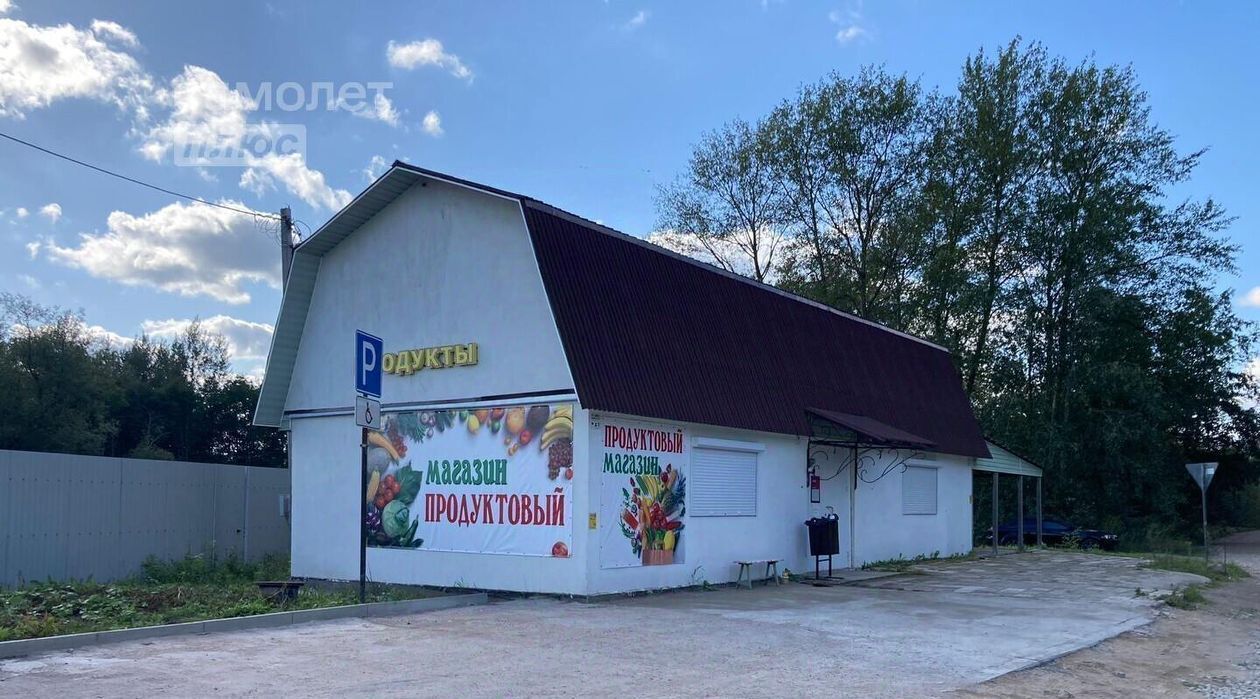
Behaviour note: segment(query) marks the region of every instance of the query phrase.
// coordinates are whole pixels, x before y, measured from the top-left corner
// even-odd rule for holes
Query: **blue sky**
[[[528,194],[638,236],[652,231],[654,187],[675,177],[699,134],[737,116],[755,120],[805,82],[875,62],[951,90],[963,60],[978,48],[994,49],[1020,34],[1075,62],[1093,54],[1100,62],[1134,65],[1159,123],[1177,136],[1182,151],[1210,147],[1193,182],[1177,194],[1215,197],[1237,218],[1229,234],[1242,247],[1238,276],[1222,276],[1221,287],[1237,290],[1241,315],[1260,321],[1260,203],[1252,192],[1260,178],[1260,138],[1255,115],[1260,96],[1260,5],[1252,3],[821,3],[786,0],[708,3],[637,2],[391,3],[244,2],[211,4],[0,0],[0,131],[175,190],[271,212],[290,204],[297,219],[317,228],[347,196],[363,189],[374,158],[390,163],[395,158]],[[90,323],[122,337],[171,334],[197,316],[232,339],[236,368],[257,375],[278,305],[276,250],[265,228],[238,214],[213,212],[0,141],[0,290],[23,292],[42,302],[86,311]],[[306,158],[235,167],[184,167],[173,164],[172,142],[212,120],[228,129],[265,121],[306,127]],[[392,83],[367,110],[258,111],[230,93],[238,83],[253,91],[287,82],[302,85]]]

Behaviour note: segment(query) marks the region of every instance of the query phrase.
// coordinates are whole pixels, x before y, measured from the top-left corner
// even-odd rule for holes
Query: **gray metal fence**
[[[148,556],[170,559],[212,551],[220,557],[232,553],[253,560],[269,553],[288,553],[290,537],[287,506],[290,485],[288,469],[101,457],[0,450],[0,586],[14,586],[26,581],[79,579],[112,580],[135,574]]]

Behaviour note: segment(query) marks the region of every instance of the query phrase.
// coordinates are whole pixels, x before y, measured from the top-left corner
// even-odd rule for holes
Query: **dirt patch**
[[[1208,603],[1195,610],[1162,609],[1154,623],[1035,668],[1006,675],[977,686],[955,692],[952,696],[979,698],[1015,698],[1132,697],[1139,691],[1145,697],[1210,697],[1223,699],[1260,696],[1260,532],[1250,532],[1228,539],[1231,560],[1241,563],[1254,577],[1204,590]]]

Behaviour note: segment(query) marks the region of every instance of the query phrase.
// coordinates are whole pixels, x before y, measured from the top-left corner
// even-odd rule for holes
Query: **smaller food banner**
[[[567,557],[570,553],[572,492],[575,475],[573,464],[573,404],[542,405],[488,407],[386,414],[383,432],[369,432],[366,532],[370,546],[454,551]]]
[[[601,567],[609,568],[682,563],[686,508],[686,463],[685,443],[682,428],[624,423],[604,423],[599,431],[602,446],[600,504],[599,514]]]

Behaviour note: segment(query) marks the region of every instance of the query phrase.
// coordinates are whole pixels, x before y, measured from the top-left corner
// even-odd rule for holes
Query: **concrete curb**
[[[488,603],[488,595],[483,592],[390,602],[383,602],[272,613],[250,616],[56,636],[0,642],[0,659],[16,657],[88,646],[170,636],[281,627],[298,624],[340,619],[403,615]]]

